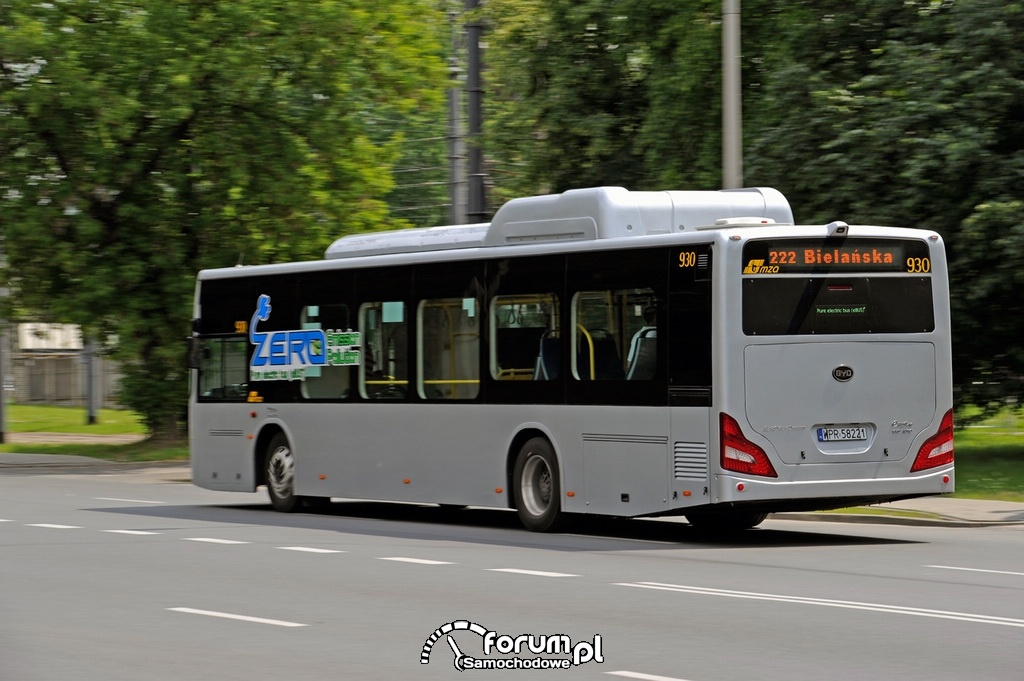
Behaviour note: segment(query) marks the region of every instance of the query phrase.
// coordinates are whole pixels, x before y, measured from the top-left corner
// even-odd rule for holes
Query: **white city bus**
[[[836,508],[954,491],[951,361],[946,263],[940,235],[928,230],[834,224],[795,226],[787,200],[774,189],[640,192],[604,187],[510,201],[486,224],[354,235],[338,239],[319,261],[208,270],[199,273],[195,297],[189,425],[193,482],[207,489],[249,491],[266,484],[273,506],[281,511],[338,498],[513,508],[529,530],[552,530],[570,513],[626,517],[683,515],[696,527],[751,528],[773,511]]]

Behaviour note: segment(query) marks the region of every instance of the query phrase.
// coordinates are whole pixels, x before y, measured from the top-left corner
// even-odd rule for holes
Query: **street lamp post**
[[[723,94],[723,115],[722,119],[723,151],[723,188],[740,188],[743,183],[742,154],[742,112],[740,50],[740,0],[723,0],[722,74]]]

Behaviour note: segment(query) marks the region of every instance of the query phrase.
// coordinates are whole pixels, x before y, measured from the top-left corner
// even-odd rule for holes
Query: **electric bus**
[[[602,186],[508,201],[489,223],[349,235],[335,240],[321,260],[204,270],[197,277],[190,353],[192,372],[189,421],[192,481],[202,488],[251,492],[264,484],[277,511],[350,499],[511,508],[530,531],[551,531],[576,514],[623,517],[684,516],[693,526],[728,530],[754,527],[772,512],[839,508],[954,491],[952,388],[947,271],[942,238],[933,230],[844,224],[796,225],[787,198],[770,188],[711,191],[638,191]]]

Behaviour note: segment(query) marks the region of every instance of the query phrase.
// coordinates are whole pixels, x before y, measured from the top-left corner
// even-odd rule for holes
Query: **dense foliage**
[[[0,0],[0,226],[11,294],[8,319],[28,313],[80,324],[125,361],[124,403],[144,413],[151,430],[169,431],[185,401],[184,346],[194,274],[203,267],[315,257],[332,238],[346,232],[444,220],[445,51],[454,0],[262,2],[258,0]],[[815,0],[742,0],[745,184],[775,186],[789,198],[799,221],[892,224],[933,228],[946,239],[952,267],[955,370],[959,401],[993,407],[1020,393],[1024,367],[1024,311],[1017,286],[1024,275],[1024,231],[1019,218],[1024,192],[1024,0]],[[477,14],[487,23],[485,145],[494,207],[511,196],[606,184],[640,189],[717,187],[721,176],[721,0],[486,0]]]
[[[444,20],[426,0],[389,4],[360,0],[319,0],[297,3],[268,3],[257,0],[53,0],[0,0],[0,211],[13,317],[27,312],[81,325],[86,333],[107,340],[123,363],[122,403],[144,414],[151,431],[173,434],[187,396],[184,339],[188,333],[194,275],[199,268],[316,256],[339,233],[377,229],[389,223],[385,197],[393,185],[390,169],[401,151],[389,120],[441,108],[445,77],[437,28]]]
[[[745,184],[775,186],[788,197],[800,222],[844,221],[932,228],[944,235],[951,262],[955,378],[959,402],[995,407],[1022,392],[1024,320],[1017,283],[1024,268],[1019,209],[1024,192],[1024,42],[1024,2],[997,0],[821,0],[814,2],[742,0]],[[493,109],[489,143],[497,167],[517,169],[498,195],[606,184],[640,189],[713,188],[721,182],[721,1],[708,0],[680,3],[673,0],[489,0],[487,10],[493,29],[489,59]]]

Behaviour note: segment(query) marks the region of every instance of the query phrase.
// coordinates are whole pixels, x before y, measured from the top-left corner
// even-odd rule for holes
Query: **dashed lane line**
[[[610,672],[605,672],[606,675],[617,676],[625,678],[634,679],[641,681],[687,681],[676,677],[671,677],[628,671],[612,671]]]
[[[447,561],[443,561],[405,557],[379,557],[378,560],[385,560],[389,561],[409,563],[425,565],[450,565],[455,563]]]
[[[577,577],[581,575],[555,572],[530,570],[511,568],[491,568],[486,570],[488,571],[510,573],[534,576],[553,577]]]
[[[35,527],[51,529],[83,529],[79,526],[58,524],[42,523],[35,523],[26,525],[30,527]]]
[[[304,627],[309,625],[301,623],[272,619],[244,615],[214,611],[203,610],[185,607],[166,608],[167,610],[175,612],[240,621],[284,627]]]
[[[974,572],[992,574],[998,574],[1016,576],[1024,576],[1024,572],[1006,571],[1001,570],[985,569],[962,567],[939,565],[928,565],[924,567],[930,568],[952,570]]]
[[[312,547],[292,546],[281,546],[276,548],[281,550],[285,550],[318,554],[325,554],[346,553],[342,550],[328,549]]]
[[[234,540],[203,537],[191,537],[182,539],[185,541],[190,541],[228,545],[234,545],[247,544],[251,542]]]
[[[1024,619],[1020,619],[954,611],[948,611],[875,603],[850,601],[731,590],[649,582],[637,583],[614,583],[614,585],[701,595],[780,602],[896,614],[1024,628]]]

